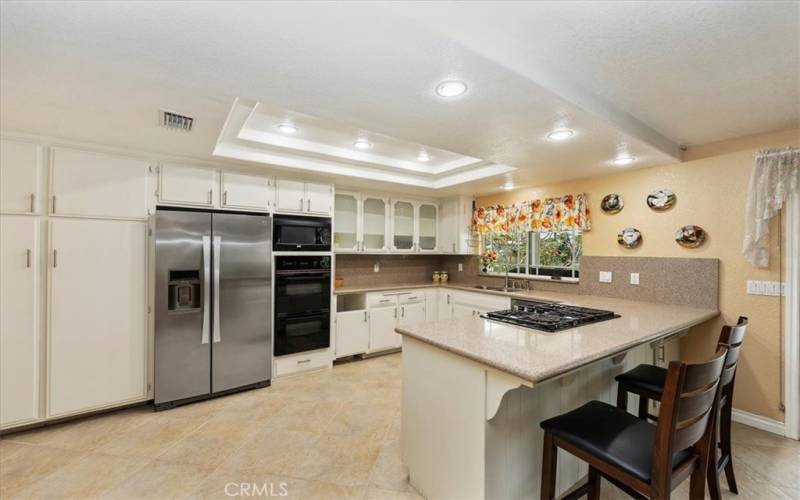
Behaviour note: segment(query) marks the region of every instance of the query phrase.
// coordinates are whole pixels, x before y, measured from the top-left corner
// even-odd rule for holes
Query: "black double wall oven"
[[[280,356],[330,347],[331,260],[331,256],[309,255],[281,255],[275,257],[275,334],[274,355]]]

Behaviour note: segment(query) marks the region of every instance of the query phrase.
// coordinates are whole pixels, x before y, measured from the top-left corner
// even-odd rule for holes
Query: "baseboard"
[[[741,410],[733,409],[732,414],[732,420],[739,423],[782,436],[785,436],[785,427],[784,423],[773,419],[761,416]]]

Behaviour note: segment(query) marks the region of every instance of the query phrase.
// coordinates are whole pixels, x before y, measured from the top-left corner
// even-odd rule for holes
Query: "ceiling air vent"
[[[159,124],[170,129],[175,129],[187,132],[191,131],[193,126],[194,118],[161,109],[159,112]]]

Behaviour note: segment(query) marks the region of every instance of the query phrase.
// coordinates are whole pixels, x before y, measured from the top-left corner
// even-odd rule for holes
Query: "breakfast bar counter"
[[[668,359],[658,360],[661,345],[675,341],[690,328],[719,315],[717,310],[631,301],[584,295],[541,294],[540,299],[548,298],[563,303],[613,311],[621,317],[551,333],[475,317],[407,325],[396,329],[403,337],[403,361],[402,442],[404,463],[408,466],[411,484],[427,498],[538,498],[540,485],[542,436],[538,423],[594,399],[613,404],[616,400],[615,376],[642,363],[667,363]],[[559,455],[557,492],[562,493],[587,473],[586,466],[573,456]],[[633,396],[629,401],[631,412],[639,403]]]

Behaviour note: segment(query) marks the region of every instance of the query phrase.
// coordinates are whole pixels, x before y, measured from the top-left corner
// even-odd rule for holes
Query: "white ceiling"
[[[325,125],[330,133],[348,134],[358,130],[395,140],[392,151],[420,146],[518,169],[436,191],[482,193],[496,190],[508,179],[521,186],[600,174],[616,168],[607,162],[625,148],[639,159],[631,168],[673,163],[680,155],[679,144],[691,145],[799,125],[800,119],[800,2],[415,2],[401,3],[319,2],[76,3],[62,2],[4,2],[0,17],[0,126],[5,131],[24,131],[209,159],[236,96],[259,102],[266,110],[293,113]],[[178,135],[155,125],[159,106],[196,116],[195,131]],[[465,80],[471,88],[465,96],[448,102],[435,96],[432,88],[447,77]],[[556,144],[543,139],[548,131],[563,124],[577,131],[573,140]],[[354,178],[351,184],[368,186],[380,181]],[[424,185],[396,188],[431,193]]]

